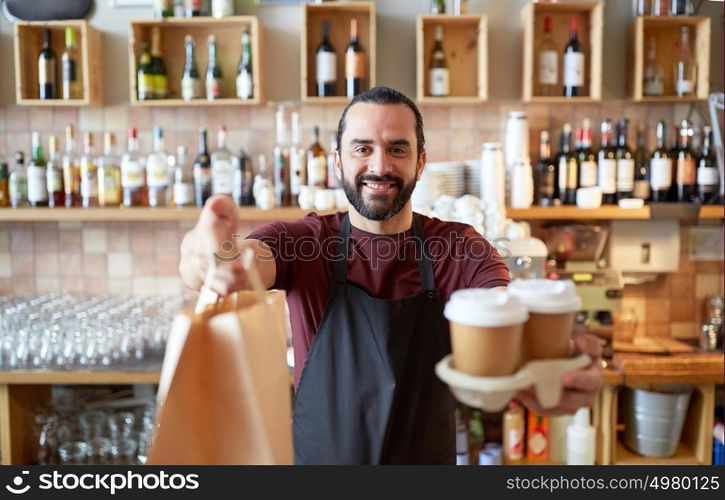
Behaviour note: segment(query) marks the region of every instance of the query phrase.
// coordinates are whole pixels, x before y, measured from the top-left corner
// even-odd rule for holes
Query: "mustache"
[[[373,174],[363,174],[356,177],[355,182],[357,189],[361,188],[364,182],[394,183],[398,188],[402,187],[403,183],[402,179],[398,177],[388,174],[381,176]]]

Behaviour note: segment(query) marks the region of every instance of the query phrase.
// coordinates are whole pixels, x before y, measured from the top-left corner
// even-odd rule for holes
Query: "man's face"
[[[386,220],[399,213],[408,202],[425,163],[425,152],[418,160],[414,112],[404,104],[381,105],[368,103],[357,103],[347,110],[345,129],[341,139],[341,154],[336,156],[336,163],[343,187],[350,203],[357,212],[367,219],[379,221]]]

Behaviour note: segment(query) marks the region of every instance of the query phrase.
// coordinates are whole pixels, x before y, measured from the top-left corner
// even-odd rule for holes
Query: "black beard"
[[[405,185],[402,179],[398,177],[389,175],[380,176],[372,174],[361,174],[355,178],[354,184],[348,181],[342,175],[342,187],[350,204],[360,215],[367,219],[375,221],[383,221],[391,218],[399,213],[409,200],[417,183],[416,179]],[[363,200],[362,190],[364,182],[393,182],[399,190],[397,194],[387,205],[374,204],[379,206],[371,206]],[[378,199],[382,200],[386,196],[374,196],[373,199]]]

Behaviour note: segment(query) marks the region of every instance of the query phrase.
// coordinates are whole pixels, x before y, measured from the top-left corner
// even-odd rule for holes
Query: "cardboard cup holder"
[[[565,359],[547,359],[530,361],[512,375],[495,377],[482,377],[470,375],[453,368],[453,355],[448,355],[436,364],[435,370],[438,377],[449,386],[456,399],[469,406],[479,408],[487,412],[495,412],[502,411],[518,390],[533,386],[538,400],[543,408],[551,408],[558,405],[563,391],[561,380],[564,373],[588,366],[592,360],[589,355],[581,353]]]

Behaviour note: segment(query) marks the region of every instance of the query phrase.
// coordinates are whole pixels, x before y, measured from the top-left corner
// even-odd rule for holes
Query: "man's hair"
[[[425,142],[422,116],[417,106],[412,100],[402,93],[389,87],[379,86],[368,90],[354,97],[347,105],[343,111],[338,124],[337,133],[337,150],[339,155],[341,151],[342,137],[346,125],[345,121],[348,110],[354,105],[358,103],[368,103],[381,105],[394,104],[403,104],[409,107],[414,114],[416,123],[417,157],[419,159],[424,150]]]

